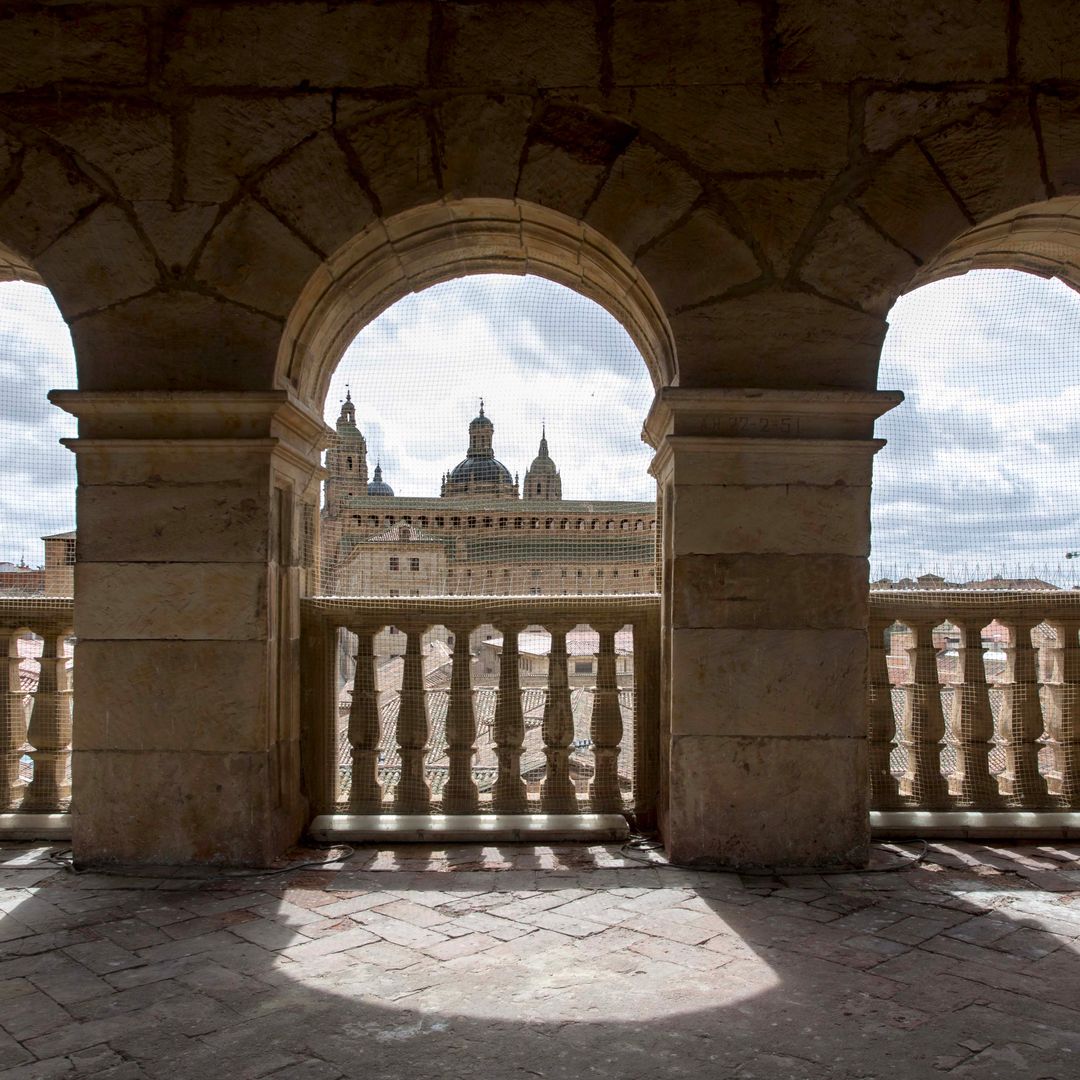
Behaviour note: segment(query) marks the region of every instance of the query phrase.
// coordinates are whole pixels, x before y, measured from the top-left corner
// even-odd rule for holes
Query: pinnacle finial
[[[484,410],[484,401],[482,397],[480,400],[479,415],[484,416],[485,415]]]
[[[351,403],[351,395],[350,384],[346,382],[346,401]]]

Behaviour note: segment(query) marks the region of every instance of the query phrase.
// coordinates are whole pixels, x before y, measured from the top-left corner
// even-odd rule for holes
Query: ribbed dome
[[[441,497],[494,498],[518,498],[517,486],[506,466],[495,458],[492,446],[494,426],[484,413],[484,404],[481,399],[479,415],[469,423],[469,445],[466,458],[455,466],[444,478],[441,491]]]
[[[452,469],[449,475],[449,480],[454,484],[499,483],[512,484],[513,480],[509,471],[503,464],[493,457],[468,457]]]
[[[394,492],[390,485],[384,482],[382,476],[381,464],[377,464],[374,473],[373,481],[368,484],[367,493],[370,496],[393,496]]]

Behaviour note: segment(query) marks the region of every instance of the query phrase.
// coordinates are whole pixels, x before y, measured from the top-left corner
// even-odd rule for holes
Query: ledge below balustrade
[[[385,842],[389,843],[476,842],[623,842],[630,836],[627,822],[621,814],[541,814],[415,815],[382,814],[374,815],[329,814],[316,816],[309,829],[310,838],[318,841]]]
[[[898,810],[894,811],[870,811],[870,821],[872,836],[883,839],[926,838],[1021,840],[1044,839],[1080,839],[1080,812],[1030,811],[937,811]]]
[[[45,812],[41,813],[16,811],[0,813],[0,840],[21,840],[70,841],[72,833],[71,814],[66,812]]]

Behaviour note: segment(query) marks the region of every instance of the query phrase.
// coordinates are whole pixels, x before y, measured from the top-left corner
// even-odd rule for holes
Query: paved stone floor
[[[985,846],[941,842],[914,868],[888,873],[762,878],[641,866],[610,846],[360,849],[347,861],[271,874],[238,875],[162,871],[155,877],[73,873],[50,860],[50,849],[27,844],[0,847],[0,1078],[91,1077],[109,1080],[272,1077],[276,1080],[499,1078],[806,1078],[949,1077],[1075,1080],[1080,1076],[1080,845]],[[295,857],[325,859],[328,853],[313,850]]]

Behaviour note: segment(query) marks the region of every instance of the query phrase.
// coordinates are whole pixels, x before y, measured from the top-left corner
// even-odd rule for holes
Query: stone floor
[[[923,863],[900,872],[763,878],[646,867],[610,847],[359,849],[345,862],[244,876],[165,871],[154,877],[77,874],[56,864],[46,847],[10,844],[0,850],[0,1078],[90,1077],[109,1080],[272,1077],[276,1080],[333,1080],[337,1077],[494,1080],[502,1078],[806,1078],[949,1077],[1075,1080],[1080,1074],[1080,845],[985,846],[943,842],[931,846]],[[324,859],[328,853],[312,850],[295,858]]]

